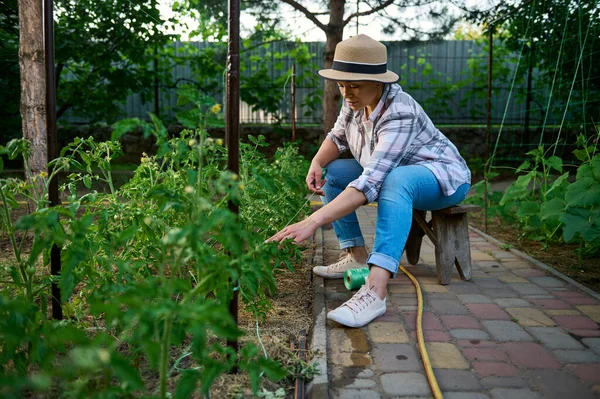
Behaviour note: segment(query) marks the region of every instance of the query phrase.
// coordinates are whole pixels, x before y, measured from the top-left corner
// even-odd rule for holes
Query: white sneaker
[[[327,313],[327,318],[349,327],[362,327],[381,315],[385,314],[386,310],[386,298],[382,299],[368,286],[368,278],[365,283],[353,297],[337,308]]]
[[[313,273],[322,277],[332,279],[343,278],[345,270],[353,269],[369,267],[365,264],[357,262],[351,253],[342,253],[340,256],[340,260],[337,262],[328,266],[317,266],[313,267]]]

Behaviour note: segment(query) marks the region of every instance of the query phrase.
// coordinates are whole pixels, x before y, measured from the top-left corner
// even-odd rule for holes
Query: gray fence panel
[[[435,98],[439,84],[430,83],[432,78],[453,84],[465,81],[470,78],[471,72],[468,67],[469,58],[479,57],[487,75],[487,55],[474,41],[442,41],[438,42],[386,42],[388,49],[388,68],[399,74],[401,78],[407,80],[405,88],[424,108],[436,124],[483,124],[486,120],[486,107],[487,81],[479,81],[479,88],[472,84],[453,91],[448,101],[442,102]],[[293,60],[286,56],[276,61],[272,55],[267,58],[267,53],[282,52],[287,53],[297,45],[293,42],[273,42],[266,48],[261,46],[242,54],[242,63],[246,62],[249,67],[244,74],[250,74],[252,64],[267,63],[271,79],[290,73]],[[514,88],[508,107],[506,105],[509,99],[510,87],[495,87],[492,103],[492,121],[496,124],[504,120],[505,124],[522,124],[525,116],[525,101],[518,101],[516,93],[525,89],[522,84]],[[284,97],[277,115],[271,115],[259,110],[254,110],[247,104],[242,101],[240,105],[241,123],[271,123],[278,119],[290,124],[291,106],[289,81],[285,88],[266,85],[264,89],[280,91]],[[321,109],[310,110],[304,103],[304,99],[317,89],[322,88],[322,80],[319,80],[320,87],[310,87],[298,86],[296,90],[296,122],[302,124],[319,124],[321,120]],[[148,113],[155,110],[154,100],[143,103],[138,95],[134,94],[128,96],[123,107],[123,113],[128,117],[148,118]],[[174,118],[177,99],[176,89],[160,88],[160,117]],[[318,70],[323,67],[322,55],[324,48],[324,42],[306,42]],[[193,79],[191,67],[183,66],[175,66],[172,70],[173,81]],[[540,123],[544,117],[538,105],[531,105],[538,109],[531,113],[531,124]],[[424,62],[431,65],[433,73],[427,76],[422,73]],[[223,87],[214,97],[216,103],[223,103]],[[66,119],[72,123],[84,123],[83,118],[75,118],[67,114]],[[211,44],[203,43],[192,43],[196,48],[201,49]],[[280,60],[285,67],[281,70],[277,70],[274,64]],[[297,67],[297,76],[307,71],[300,67]],[[261,61],[250,61],[250,56],[259,56]],[[517,65],[510,64],[511,77]],[[174,47],[181,49],[185,44],[177,42]],[[312,116],[304,116],[305,111],[314,111]],[[550,122],[557,119],[557,115],[552,115]],[[507,61],[495,59],[495,63]],[[429,105],[439,101],[441,105]],[[411,89],[417,83],[420,87]],[[545,93],[541,93],[540,97],[544,97]]]

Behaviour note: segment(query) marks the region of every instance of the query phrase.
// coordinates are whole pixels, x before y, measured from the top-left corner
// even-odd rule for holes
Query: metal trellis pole
[[[56,80],[55,75],[53,7],[53,0],[44,0],[44,38],[46,73],[46,126],[47,148],[47,158],[49,162],[57,158],[58,154],[57,142],[56,101]],[[55,281],[51,286],[52,317],[59,320],[63,320],[60,291],[58,285]],[[51,276],[59,276],[61,269],[61,256],[60,249],[55,243],[51,249],[50,255],[51,271]],[[58,176],[55,176],[49,183],[49,198],[51,206],[55,206],[60,205],[60,201],[58,187]],[[48,174],[51,175],[51,169]]]
[[[229,0],[228,9],[228,45],[226,87],[226,116],[225,137],[228,150],[228,170],[235,174],[239,174],[239,148],[240,128],[239,117],[240,93],[240,0]],[[233,295],[229,305],[229,311],[237,326],[238,323],[238,281],[232,281],[233,290]],[[227,340],[227,345],[232,348],[237,354],[238,350],[238,343],[237,339]],[[239,207],[230,199],[228,203],[229,210],[239,215]]]

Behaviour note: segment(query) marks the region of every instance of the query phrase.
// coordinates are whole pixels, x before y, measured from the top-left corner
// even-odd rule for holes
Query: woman
[[[341,247],[347,252],[338,262],[328,266],[316,266],[313,270],[315,274],[328,278],[342,278],[345,270],[369,266],[370,272],[365,284],[352,298],[327,314],[328,318],[350,327],[362,327],[386,311],[387,282],[397,274],[399,262],[411,227],[413,208],[421,210],[435,210],[455,205],[464,199],[470,186],[471,173],[455,146],[436,128],[420,106],[396,82],[399,75],[387,70],[387,51],[385,46],[365,35],[359,35],[339,43],[336,48],[332,68],[319,71],[319,76],[336,81],[344,99],[344,103],[335,125],[312,160],[306,180],[309,189],[321,196],[324,206],[301,222],[286,227],[268,240],[279,242],[288,238],[300,242],[312,236],[317,228],[332,222]],[[354,211],[362,205],[378,201],[377,220],[373,251],[368,254]],[[336,159],[340,153],[349,148],[355,159]],[[327,167],[327,180],[322,180],[322,170]]]

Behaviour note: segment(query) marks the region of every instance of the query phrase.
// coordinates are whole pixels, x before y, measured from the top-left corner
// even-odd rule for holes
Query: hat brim
[[[399,76],[395,73],[389,70],[385,73],[381,74],[366,74],[346,72],[330,69],[318,70],[318,74],[322,77],[329,80],[344,81],[371,81],[385,83],[394,83],[399,80]]]

